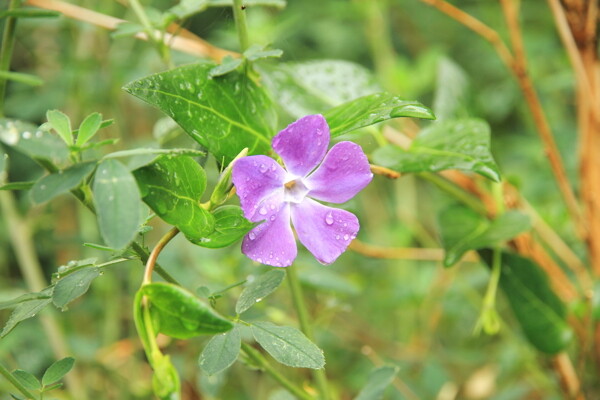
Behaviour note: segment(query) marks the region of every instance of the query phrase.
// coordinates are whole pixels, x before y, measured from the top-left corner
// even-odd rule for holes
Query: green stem
[[[241,52],[244,52],[249,46],[249,42],[245,11],[245,7],[243,4],[242,0],[233,0],[233,10],[234,18],[239,39]]]
[[[4,72],[4,71],[8,72],[10,68],[10,63],[14,46],[17,17],[6,17],[2,42],[0,52],[0,71]],[[7,82],[7,78],[0,78],[0,117],[4,117],[4,105]],[[17,8],[19,1],[17,0],[11,0],[7,10],[12,10]]]
[[[288,282],[292,296],[292,300],[297,313],[298,318],[301,331],[308,337],[308,339],[314,342],[314,337],[308,314],[300,282],[296,272],[296,267],[292,265],[286,269]],[[329,397],[328,383],[324,367],[323,369],[312,370],[314,378],[319,389],[321,400],[329,400],[330,396]]]
[[[145,29],[147,35],[151,42],[155,44],[162,59],[169,68],[174,68],[172,61],[169,47],[165,43],[163,32],[158,32],[152,25],[144,9],[139,0],[128,0],[130,6]]]
[[[158,241],[156,245],[153,249],[146,263],[146,267],[144,275],[143,284],[147,284],[151,283],[152,277],[152,273],[155,268],[156,261],[160,253],[169,242],[180,232],[178,228],[175,227],[170,230]]]
[[[16,379],[4,365],[0,363],[0,374],[3,376],[28,399],[36,400],[38,398],[32,394]]]
[[[276,370],[261,353],[246,343],[242,343],[242,351],[252,360],[266,372],[276,381],[293,395],[302,400],[313,400],[313,398],[305,391],[290,381]]]
[[[476,212],[483,215],[487,215],[487,211],[484,205],[478,201],[475,197],[469,194],[447,180],[433,173],[426,172],[418,173],[418,176],[432,183],[470,208]]]

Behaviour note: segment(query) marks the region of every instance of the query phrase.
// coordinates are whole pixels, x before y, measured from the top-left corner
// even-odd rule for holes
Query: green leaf
[[[517,211],[509,211],[490,221],[466,207],[459,205],[455,205],[445,209],[440,213],[439,220],[443,245],[445,250],[444,265],[448,267],[458,262],[467,251],[490,247],[511,239],[523,232],[531,228],[530,219],[525,215]]]
[[[377,149],[373,155],[374,162],[383,166],[388,167],[400,172],[409,172],[440,171],[450,169],[455,169],[475,172],[496,182],[500,181],[500,175],[498,167],[492,157],[490,150],[490,131],[489,126],[485,121],[476,119],[462,119],[439,122],[432,124],[421,132],[413,142],[408,151],[396,146],[390,145]]]
[[[96,208],[100,231],[105,242],[110,248],[121,249],[128,245],[136,236],[140,223],[140,193],[134,177],[126,167],[116,160],[105,160],[98,166],[95,176],[93,187],[94,201]]]
[[[10,397],[11,395],[12,399],[17,400],[28,400],[26,399],[25,398],[18,395],[12,394],[11,392]]]
[[[250,61],[255,61],[260,59],[269,58],[278,58],[283,55],[283,51],[280,49],[267,49],[263,46],[257,45],[256,44],[249,47],[243,54],[246,59]]]
[[[349,132],[387,120],[400,117],[411,117],[427,119],[436,119],[430,109],[415,101],[405,101],[388,93],[377,93],[370,95],[361,97],[333,108],[324,113],[324,116],[327,121],[330,128],[331,137],[335,137]]]
[[[65,114],[58,110],[49,110],[46,115],[47,119],[51,126],[59,135],[67,145],[73,145],[73,138],[71,124],[69,117],[65,115]]]
[[[137,148],[139,149],[124,150],[110,153],[104,156],[103,159],[107,159],[127,157],[137,156],[144,155],[158,155],[185,156],[201,157],[207,155],[202,151],[194,149],[176,148],[172,149],[152,148]]]
[[[53,384],[61,379],[72,369],[75,359],[71,357],[67,357],[53,363],[44,373],[42,379],[42,385],[47,386]]]
[[[185,339],[205,334],[213,334],[226,332],[233,328],[233,324],[219,315],[199,299],[188,291],[176,285],[165,283],[152,283],[143,286],[141,290],[144,295],[148,297],[152,307],[151,311],[157,317],[159,324],[158,332],[180,339]]]
[[[0,79],[4,79],[13,81],[21,83],[32,86],[41,86],[44,82],[42,79],[35,75],[23,73],[14,72],[10,71],[0,71]]]
[[[325,361],[322,350],[312,342],[301,332],[295,328],[291,327],[283,327],[277,326],[269,322],[257,322],[252,324],[252,332],[255,339],[274,359],[281,363],[292,367],[305,368],[320,369],[324,367]]]
[[[173,157],[169,156],[161,156],[153,163],[134,172],[140,188],[144,202],[159,216],[168,223],[175,226],[191,240],[202,238],[214,230],[214,217],[200,205],[201,197],[206,187],[206,174],[200,165],[190,157],[186,156]]]
[[[568,346],[573,337],[573,332],[566,320],[567,314],[566,307],[551,288],[546,274],[541,267],[529,259],[507,252],[502,252],[502,265],[500,281],[500,287],[504,292],[509,303],[527,338],[533,346],[543,353],[554,354],[561,352]],[[486,264],[491,267],[492,263],[492,251],[487,249],[478,251]]]
[[[386,366],[375,369],[370,375],[366,384],[354,400],[378,400],[382,399],[386,389],[392,382],[398,371],[398,367]]]
[[[11,182],[0,186],[0,190],[27,190],[31,188],[35,185],[36,181],[24,181],[20,182]]]
[[[238,72],[233,72],[219,78],[209,79],[209,73],[216,65],[212,63],[204,63],[184,66],[137,80],[125,86],[125,90],[160,109],[175,120],[191,137],[207,149],[220,162],[227,164],[243,149],[247,147],[250,154],[264,154],[271,150],[270,138],[275,134],[276,113],[269,98],[261,87],[248,77]]]
[[[62,162],[68,158],[69,152],[67,147],[64,142],[60,138],[29,123],[17,120],[0,119],[0,141],[20,152],[34,159],[45,160],[49,160],[56,164]]]
[[[8,17],[25,18],[52,18],[57,17],[61,15],[59,12],[51,10],[46,10],[34,8],[18,8],[20,9],[7,10],[0,13],[0,18]]]
[[[26,371],[19,369],[12,371],[12,375],[27,389],[32,390],[41,390],[42,386],[37,378],[32,374]]]
[[[76,143],[77,146],[82,146],[94,136],[100,128],[102,123],[102,114],[95,112],[86,117],[80,125],[77,136]]]
[[[129,22],[125,22],[119,23],[114,31],[110,33],[110,36],[115,39],[125,37],[133,36],[141,32],[144,32],[145,28],[141,25],[136,23]]]
[[[258,69],[265,85],[282,108],[293,117],[298,118],[311,114],[321,113],[325,110],[367,95],[379,92],[382,90],[372,73],[364,67],[355,63],[339,60],[320,60],[298,63],[280,63],[276,66],[260,65]]]
[[[467,93],[468,81],[467,75],[460,66],[448,58],[442,57],[439,62],[438,66],[436,90],[434,96],[433,107],[438,120],[444,120],[455,117],[462,116],[459,114],[466,114],[466,112],[461,112],[465,107],[465,98]]]
[[[89,176],[96,166],[96,162],[87,162],[74,165],[64,170],[52,173],[41,178],[34,184],[30,194],[33,202],[39,204],[49,201],[55,197],[79,186],[84,179]]]
[[[154,372],[152,383],[154,394],[162,400],[178,400],[180,397],[180,380],[177,371],[171,362],[169,356],[158,353],[156,354],[151,362]]]
[[[88,290],[92,281],[100,275],[100,268],[96,267],[85,268],[68,275],[64,278],[59,280],[56,284],[52,297],[52,301],[56,307],[60,308],[64,311],[69,303],[86,293]]]
[[[247,310],[277,289],[280,285],[285,277],[285,271],[278,269],[274,269],[260,276],[249,284],[242,292],[237,302],[235,309],[237,314],[241,314]]]
[[[241,335],[239,329],[235,328],[226,333],[214,336],[206,345],[199,359],[199,364],[202,370],[209,375],[214,375],[224,370],[233,364],[237,358],[241,347]]]
[[[11,300],[7,301],[0,302],[0,310],[8,308],[14,307],[24,302],[35,300],[40,300],[47,299],[51,298],[51,294],[40,292],[36,292],[32,293],[27,293],[16,298]]]
[[[235,58],[235,59],[228,55],[224,57],[221,64],[213,68],[209,71],[208,78],[212,78],[225,75],[237,69],[241,65],[243,64],[244,60],[240,58]]]
[[[214,230],[209,234],[203,237],[191,239],[193,243],[199,246],[209,248],[220,248],[228,246],[240,239],[256,225],[244,218],[243,213],[240,207],[231,205],[225,205],[214,210],[212,214],[214,218]]]
[[[53,287],[49,287],[40,292],[40,299],[34,299],[33,296],[31,300],[23,301],[14,309],[0,334],[0,338],[4,337],[22,321],[33,317],[44,308],[51,303],[51,295]]]

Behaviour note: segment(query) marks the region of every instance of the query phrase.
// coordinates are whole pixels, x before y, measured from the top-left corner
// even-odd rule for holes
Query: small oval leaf
[[[238,206],[230,205],[226,205],[215,209],[212,214],[215,222],[214,229],[209,235],[198,238],[192,238],[188,237],[188,239],[198,246],[209,248],[220,248],[228,246],[240,239],[256,225],[244,218],[242,209]]]
[[[247,310],[277,289],[280,285],[285,277],[285,272],[280,269],[274,269],[260,276],[246,287],[242,292],[236,304],[236,313],[240,314]]]
[[[257,322],[252,325],[252,332],[255,339],[274,359],[281,363],[292,367],[303,368],[320,369],[324,367],[325,361],[323,351],[312,342],[301,332],[295,328],[291,327],[281,327],[268,322]]]
[[[64,377],[72,368],[75,361],[73,357],[67,357],[53,363],[45,372],[42,378],[42,385],[46,386],[50,385],[58,381]]]
[[[226,333],[214,336],[207,344],[200,356],[199,361],[200,368],[209,375],[214,375],[224,370],[233,364],[237,358],[241,347],[241,337],[239,329],[235,328]]]
[[[40,382],[35,376],[28,372],[23,370],[17,369],[12,372],[12,375],[26,388],[30,390],[40,390],[42,387]]]
[[[47,175],[38,180],[33,186],[31,192],[31,197],[34,203],[40,204],[48,201],[61,194],[65,193],[79,185],[94,169],[96,165],[93,161],[74,165],[64,170]]]
[[[64,310],[69,303],[81,296],[87,292],[92,281],[100,275],[100,268],[96,267],[85,268],[68,275],[57,282],[52,296],[52,300],[55,306]]]

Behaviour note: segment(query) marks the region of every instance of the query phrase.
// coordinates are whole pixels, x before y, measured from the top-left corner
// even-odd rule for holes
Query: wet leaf
[[[237,302],[235,309],[237,314],[241,314],[247,310],[277,289],[281,284],[285,276],[285,271],[278,269],[274,269],[258,277],[244,288]]]
[[[235,328],[227,332],[213,337],[206,345],[200,356],[199,364],[203,371],[210,375],[216,374],[224,370],[233,364],[237,358],[241,347],[241,337],[239,329]]]
[[[34,159],[49,160],[56,164],[63,162],[68,158],[69,151],[65,143],[57,136],[46,131],[38,129],[37,127],[29,123],[17,120],[0,119],[0,141],[14,149]]]
[[[84,179],[89,176],[96,166],[96,162],[87,162],[74,165],[64,170],[49,174],[39,179],[33,186],[30,195],[33,202],[38,204],[46,202],[61,194],[66,193],[70,190],[79,186]]]
[[[402,172],[420,172],[429,171],[433,172],[452,169],[475,172],[496,182],[500,181],[500,173],[490,151],[490,127],[485,121],[476,119],[461,119],[445,121],[432,124],[423,130],[412,143],[409,149],[405,150],[397,146],[391,145],[380,148],[374,152],[373,159],[375,163]]]
[[[256,225],[243,217],[243,212],[239,206],[227,205],[215,209],[212,214],[214,218],[214,230],[206,236],[190,240],[197,245],[208,248],[220,248],[228,246],[242,238],[247,233]]]
[[[40,298],[33,297],[29,300],[23,301],[14,309],[0,334],[0,338],[4,337],[21,322],[25,320],[33,317],[51,303],[51,294],[54,287],[49,287],[40,292]]]
[[[57,282],[52,296],[52,300],[55,306],[64,310],[69,303],[86,293],[90,286],[92,281],[100,275],[100,268],[96,267],[92,267],[90,268],[84,268],[78,271],[72,273],[61,279]]]

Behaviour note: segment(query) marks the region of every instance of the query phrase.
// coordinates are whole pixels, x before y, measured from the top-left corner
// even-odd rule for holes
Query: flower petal
[[[313,198],[324,201],[335,203],[342,203],[347,201],[353,197],[361,190],[369,184],[373,177],[368,160],[361,147],[354,142],[341,142],[332,147],[325,157],[323,162],[304,182],[310,191],[307,195]]]
[[[333,262],[344,252],[351,241],[355,238],[359,228],[359,223],[357,217],[353,214],[344,210],[328,207],[307,198],[299,204],[292,204],[291,218],[299,239],[304,246],[323,264],[329,264]]]
[[[302,118],[289,125],[275,136],[272,141],[272,145],[277,154],[281,156],[288,171],[297,177],[303,177],[313,170],[323,158],[327,150],[330,138],[329,128],[323,116],[321,115],[310,115]]]
[[[281,205],[280,209],[267,212],[266,217],[266,221],[249,232],[244,238],[242,244],[242,252],[251,259],[261,263],[278,267],[285,267],[290,266],[296,257],[297,253],[297,248],[295,240],[290,224],[290,205],[286,203]]]
[[[232,179],[239,197],[241,206],[244,212],[244,216],[254,222],[264,219],[253,220],[252,218],[256,213],[259,205],[262,201],[271,196],[279,190],[283,194],[284,183],[287,173],[279,164],[269,157],[262,155],[243,157],[236,161],[233,167],[232,174]]]

